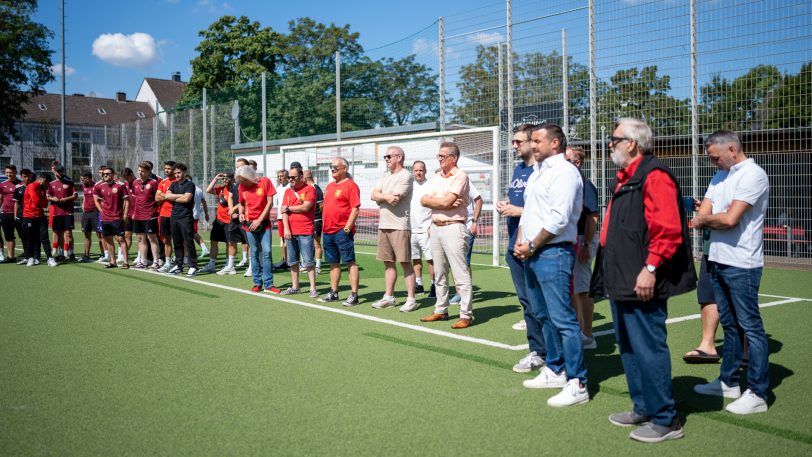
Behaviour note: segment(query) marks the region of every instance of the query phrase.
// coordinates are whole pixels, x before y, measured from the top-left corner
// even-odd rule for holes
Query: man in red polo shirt
[[[57,246],[62,246],[64,253],[68,255],[71,261],[76,261],[72,248],[73,244],[72,232],[74,228],[74,202],[78,196],[73,181],[65,175],[65,166],[57,164],[53,168],[56,179],[51,182],[46,192],[47,200],[51,202],[50,210],[53,218],[53,224],[52,228],[54,233],[57,237]],[[65,255],[59,255],[55,260],[60,261],[65,259]]]
[[[27,266],[39,265],[40,247],[40,243],[45,252],[49,266],[53,267],[58,265],[53,257],[48,235],[48,228],[44,210],[48,203],[45,193],[45,191],[52,179],[50,173],[42,173],[44,174],[26,186],[23,203],[23,223],[27,234],[26,239],[28,246],[27,251],[29,255]]]
[[[159,183],[156,195],[156,203],[158,204],[159,216],[158,222],[159,230],[159,236],[164,244],[165,265],[158,270],[162,272],[168,272],[172,267],[172,247],[170,219],[172,214],[172,209],[173,203],[165,198],[165,194],[167,193],[169,188],[175,180],[174,173],[175,162],[170,160],[164,163],[164,170],[166,178]]]
[[[125,228],[128,218],[129,201],[125,184],[117,183],[114,179],[114,171],[108,167],[103,173],[104,182],[96,185],[94,190],[95,202],[97,208],[101,215],[102,227],[102,232],[110,261],[104,268],[116,268],[117,264],[114,255],[113,237],[115,236],[121,250],[126,252],[126,247],[124,239]],[[122,268],[127,269],[129,265],[125,257]]]
[[[133,231],[138,237],[138,261],[135,266],[136,270],[147,268],[148,250],[151,250],[153,262],[149,268],[156,271],[159,267],[158,262],[159,256],[157,239],[158,229],[158,215],[155,197],[158,189],[159,182],[152,178],[152,165],[147,161],[139,163],[139,179],[133,180],[130,184],[133,221]]]
[[[314,253],[314,244],[313,240],[316,197],[316,192],[314,187],[307,184],[304,178],[302,169],[298,162],[294,162],[291,166],[288,176],[289,183],[281,200],[279,211],[283,216],[284,236],[286,238],[287,262],[291,272],[292,286],[281,293],[287,295],[299,293],[299,260],[301,256],[303,266],[308,275],[310,286],[310,298],[318,298],[318,293],[315,286]]]

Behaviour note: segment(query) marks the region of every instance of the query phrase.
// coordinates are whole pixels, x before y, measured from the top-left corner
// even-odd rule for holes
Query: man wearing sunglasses
[[[609,297],[621,360],[626,374],[629,394],[633,402],[633,410],[610,415],[609,422],[619,426],[639,426],[628,435],[634,440],[653,443],[682,438],[683,428],[677,415],[672,390],[670,354],[666,338],[667,301],[669,297],[695,289],[697,279],[690,247],[690,239],[678,181],[668,167],[651,153],[653,146],[653,134],[646,122],[631,118],[620,118],[608,142],[613,162],[621,168],[609,186],[612,196],[607,206],[600,236],[602,262],[597,263],[593,277],[594,289],[601,290]]]
[[[371,198],[380,207],[376,259],[385,263],[385,292],[383,297],[371,307],[379,309],[395,306],[394,288],[397,277],[396,261],[402,265],[407,295],[406,303],[399,309],[404,312],[414,311],[418,305],[414,295],[415,283],[414,269],[411,262],[409,220],[409,210],[413,185],[413,176],[404,168],[405,152],[399,146],[389,146],[384,157],[387,168],[379,184],[372,192]]]

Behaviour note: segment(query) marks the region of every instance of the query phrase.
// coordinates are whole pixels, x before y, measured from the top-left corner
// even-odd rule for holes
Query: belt
[[[445,226],[455,224],[462,224],[463,222],[464,221],[454,220],[450,220],[448,221],[443,221],[433,222],[434,225],[441,226]]]
[[[561,247],[563,248],[570,247],[574,244],[571,242],[558,242],[560,243],[546,244],[544,245],[539,248],[540,249],[551,247]]]

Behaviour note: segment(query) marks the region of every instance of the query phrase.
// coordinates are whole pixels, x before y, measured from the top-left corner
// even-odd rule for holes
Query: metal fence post
[[[699,164],[698,165],[699,145],[698,109],[697,84],[697,54],[696,31],[696,0],[691,0],[690,5],[690,33],[691,53],[690,57],[691,63],[691,139],[692,147],[691,151],[692,197],[697,198],[699,194],[698,182]],[[699,230],[693,230],[692,238],[693,244],[693,252],[695,259],[700,257],[702,248],[700,244],[701,239]]]
[[[501,186],[500,173],[500,155],[501,133],[501,129],[498,125],[492,132],[493,138],[493,148],[492,163],[493,167],[491,196],[492,204],[492,266],[499,266],[500,262],[500,220],[498,211],[496,209],[496,202],[499,201],[499,195]]]
[[[444,17],[439,17],[439,47],[438,51],[439,57],[439,114],[440,131],[446,131],[445,104],[445,44]]]
[[[590,133],[590,151],[593,156],[596,152],[597,148],[597,137],[597,80],[595,64],[595,35],[594,4],[594,0],[589,0],[589,92],[589,111]],[[605,150],[602,153],[602,172],[601,176],[604,182],[605,187]],[[594,168],[593,170],[593,179],[596,178]],[[602,128],[602,138],[604,135],[604,128]],[[602,194],[606,191],[602,189]],[[601,203],[605,202],[604,198]]]
[[[568,94],[568,67],[567,44],[567,33],[566,29],[561,29],[562,41],[562,106],[563,110],[562,117],[562,125],[565,135],[569,136],[569,117]]]
[[[202,181],[197,182],[208,183],[208,170],[207,129],[207,113],[208,109],[207,104],[207,91],[204,86],[202,97],[201,115],[202,119],[202,151],[203,155],[202,159],[203,165],[203,172]]]
[[[174,138],[175,134],[174,123],[174,111],[169,113],[169,120],[170,142],[170,160],[175,161],[175,143]]]
[[[511,132],[514,126],[513,85],[513,79],[514,75],[513,70],[513,31],[512,8],[512,0],[506,0],[506,21],[507,43],[507,51],[506,55],[507,63],[507,71],[506,80],[507,84],[506,88],[507,104],[507,119],[508,127]]]
[[[267,147],[266,143],[267,133],[266,102],[267,104],[266,93],[266,73],[263,71],[261,78],[261,88],[262,92],[261,99],[261,112],[262,120],[261,124],[262,130],[262,145],[263,167],[263,176],[268,176],[267,169]]]
[[[336,50],[335,55],[335,67],[336,107],[336,137],[337,141],[341,141],[341,130],[342,132],[341,123],[342,122],[341,115],[341,80],[340,71],[341,65],[340,52]]]

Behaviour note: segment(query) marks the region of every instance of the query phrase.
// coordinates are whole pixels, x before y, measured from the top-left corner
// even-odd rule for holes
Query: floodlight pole
[[[446,131],[445,105],[445,42],[444,17],[440,17],[439,20],[439,77],[439,117],[440,131]]]
[[[60,164],[66,167],[66,147],[65,138],[66,122],[65,117],[66,89],[65,44],[65,2],[62,0],[61,3],[61,103],[60,136]]]
[[[267,134],[266,105],[267,102],[266,97],[266,74],[267,73],[263,72],[261,78],[261,88],[262,92],[261,101],[262,129],[262,145],[263,167],[263,176],[268,176],[267,171],[267,153],[266,138]]]

